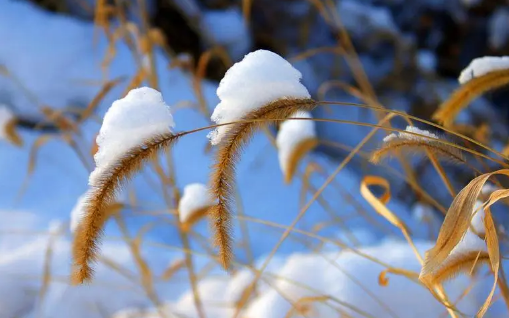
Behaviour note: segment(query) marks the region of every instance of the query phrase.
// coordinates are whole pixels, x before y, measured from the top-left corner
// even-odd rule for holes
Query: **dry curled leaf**
[[[404,230],[406,233],[410,233],[408,228],[404,222],[400,220],[397,216],[388,209],[386,205],[389,202],[391,195],[389,182],[385,179],[380,177],[374,176],[367,176],[362,179],[360,190],[362,196],[375,210],[378,213],[391,223],[400,229]],[[380,197],[376,197],[369,188],[371,186],[379,186],[384,189],[384,193]]]
[[[389,280],[386,276],[387,274],[387,269],[386,269],[381,272],[380,273],[378,277],[378,283],[379,285],[384,287],[388,286]]]
[[[429,286],[431,284],[450,277],[455,273],[454,270],[446,275],[437,276],[442,270],[442,265],[446,259],[469,231],[469,227],[476,202],[486,182],[491,176],[499,174],[509,176],[509,169],[503,169],[490,173],[484,174],[475,178],[456,196],[447,213],[435,245],[433,248],[426,252],[425,262],[420,275],[420,280]],[[509,196],[509,190],[496,190],[491,194],[489,199],[485,206],[485,216],[484,220],[485,234],[488,255],[481,253],[465,256],[462,261],[472,266],[481,260],[489,263],[494,274],[494,285],[484,304],[480,309],[476,317],[482,317],[488,309],[495,291],[498,278],[498,274],[500,265],[500,253],[499,249],[498,238],[490,209],[491,205],[504,198]],[[465,268],[465,266],[460,266],[462,262],[456,262],[456,272]]]

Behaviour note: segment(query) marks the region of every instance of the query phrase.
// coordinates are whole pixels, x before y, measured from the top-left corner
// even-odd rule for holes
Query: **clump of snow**
[[[193,217],[193,214],[198,212],[213,205],[214,205],[214,201],[208,189],[204,184],[198,183],[194,183],[188,185],[184,187],[183,194],[179,202],[178,208],[180,221],[184,223]]]
[[[311,120],[287,120],[282,123],[278,132],[276,141],[278,152],[280,166],[282,171],[286,174],[288,169],[288,163],[294,152],[296,147],[301,143],[307,140],[316,138],[315,122]],[[312,117],[310,113],[305,111],[299,111],[289,118],[307,118],[311,119]]]
[[[0,140],[8,140],[9,138],[7,134],[7,126],[15,117],[12,112],[7,106],[3,105],[0,104]]]
[[[487,74],[491,72],[507,69],[509,69],[509,56],[486,56],[484,57],[476,58],[462,71],[458,79],[460,84],[464,84],[473,79]]]
[[[422,130],[414,126],[407,126],[404,132],[392,133],[387,136],[383,139],[384,142],[388,142],[392,140],[397,138],[401,138],[409,140],[427,140],[429,139],[425,137],[440,139],[437,135],[426,130]],[[415,135],[407,133],[406,132],[408,132],[420,135],[420,136]]]
[[[242,14],[238,8],[235,7],[224,10],[212,10],[203,12],[200,23],[203,34],[213,42],[225,46],[233,61],[239,60],[242,56],[248,52],[251,45],[251,38]]]
[[[217,95],[221,101],[216,107],[211,117],[212,121],[218,124],[239,120],[250,112],[254,111],[275,100],[286,98],[295,98],[302,99],[311,97],[305,86],[300,83],[301,73],[283,58],[275,53],[265,50],[257,50],[246,55],[242,61],[235,64],[227,71],[217,90]],[[217,145],[229,129],[228,125],[219,127],[208,135],[212,144]]]
[[[126,152],[138,146],[148,139],[157,135],[170,132],[174,126],[174,122],[169,108],[165,103],[160,92],[148,87],[142,87],[130,91],[125,97],[114,102],[105,115],[99,134],[96,140],[99,149],[94,157],[97,167],[94,172],[90,175],[89,184],[93,186],[96,177],[100,175],[105,167],[107,167],[123,156]]]

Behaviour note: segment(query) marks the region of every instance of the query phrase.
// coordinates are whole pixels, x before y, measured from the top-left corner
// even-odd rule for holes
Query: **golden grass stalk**
[[[178,259],[170,264],[161,275],[161,280],[164,281],[168,281],[180,270],[184,268],[185,268],[186,264],[184,259]]]
[[[207,215],[209,210],[211,206],[207,207],[204,207],[190,213],[189,217],[183,222],[181,223],[181,227],[184,232],[189,232],[194,225],[201,220]]]
[[[392,156],[398,151],[405,152],[411,154],[425,154],[428,152],[441,159],[446,159],[453,162],[460,163],[466,163],[462,151],[459,149],[432,139],[409,139],[402,137],[395,137],[383,143],[380,148],[372,153],[370,160],[373,163],[377,164],[386,158]]]
[[[259,109],[247,114],[243,119],[244,122],[235,124],[227,131],[220,144],[217,152],[212,174],[211,179],[211,191],[213,195],[219,202],[209,210],[209,214],[212,225],[215,232],[214,237],[214,245],[219,248],[219,261],[226,270],[228,268],[232,257],[232,253],[231,249],[232,241],[230,233],[231,225],[231,201],[233,196],[235,164],[239,158],[242,147],[246,144],[257,128],[263,127],[267,121],[285,120],[299,110],[312,110],[318,103],[311,99],[281,99],[272,102]],[[251,120],[256,120],[252,122],[246,122]]]
[[[140,170],[143,164],[154,158],[159,151],[170,148],[177,140],[181,135],[177,134],[167,133],[152,138],[132,149],[114,163],[105,169],[104,173],[98,178],[97,184],[90,189],[84,205],[84,215],[76,232],[73,244],[73,253],[74,267],[72,276],[74,284],[79,284],[91,280],[93,273],[91,263],[95,261],[97,257],[97,242],[99,239],[103,228],[108,218],[107,208],[114,199],[115,194],[122,184],[130,178],[136,171]]]
[[[23,145],[23,141],[19,135],[17,129],[17,125],[18,121],[15,117],[7,122],[4,128],[7,139],[13,144],[17,146],[21,146]]]
[[[509,70],[500,70],[498,71],[490,72],[485,75],[478,77],[472,79],[465,84],[459,87],[449,98],[449,99],[442,103],[437,111],[433,114],[433,118],[446,127],[452,127],[454,120],[461,110],[465,108],[471,101],[488,91],[493,90],[509,83]]]
[[[304,156],[310,152],[317,146],[319,142],[318,142],[317,138],[307,138],[302,140],[293,148],[291,153],[286,164],[286,169],[284,172],[284,179],[285,183],[289,184],[292,180],[294,176],[297,169],[298,165]]]
[[[302,297],[296,301],[296,302],[285,315],[285,318],[290,318],[298,316],[307,316],[311,317],[317,314],[313,307],[313,303],[317,302],[324,303],[330,299],[328,296],[323,295],[321,296],[310,296]]]

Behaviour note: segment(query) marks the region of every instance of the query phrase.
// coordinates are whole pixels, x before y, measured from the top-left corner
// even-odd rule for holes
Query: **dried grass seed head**
[[[97,258],[99,240],[103,229],[111,213],[117,192],[125,181],[142,168],[143,164],[154,158],[160,151],[168,148],[175,143],[180,135],[173,134],[171,130],[174,124],[169,108],[164,102],[160,93],[153,89],[144,87],[129,92],[126,97],[114,102],[106,114],[97,141],[99,150],[95,157],[96,167],[89,177],[89,187],[83,207],[83,215],[75,234],[72,248],[74,265],[73,270],[73,283],[78,284],[88,281],[92,278],[93,271],[92,264]]]
[[[90,176],[89,184],[94,186],[97,175],[102,173],[109,165],[123,156],[131,149],[135,148],[151,137],[172,132],[175,125],[169,108],[163,100],[161,93],[154,89],[147,87],[141,87],[130,91],[125,97],[114,102],[105,115],[99,134],[96,139],[98,150],[94,157],[96,164],[96,169]]]
[[[310,95],[307,89],[300,81],[302,77],[301,73],[283,58],[275,53],[265,50],[257,50],[246,55],[243,60],[235,64],[229,69],[220,83],[217,92],[220,102],[214,109],[211,120],[218,124],[240,120],[248,114],[259,109],[276,100],[283,99],[309,99]],[[231,124],[217,128],[208,135],[212,144],[217,145],[231,128]]]

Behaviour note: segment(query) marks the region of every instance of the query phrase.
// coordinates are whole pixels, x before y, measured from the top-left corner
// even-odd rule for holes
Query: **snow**
[[[218,124],[231,122],[239,120],[249,113],[258,109],[271,102],[279,99],[288,98],[304,99],[310,97],[308,90],[300,82],[302,74],[283,58],[275,53],[265,50],[257,50],[246,55],[242,61],[234,64],[227,72],[221,81],[217,90],[217,95],[221,100],[214,110],[211,120]],[[230,128],[222,125],[208,135],[213,145],[217,145]]]
[[[11,121],[15,119],[15,117],[12,112],[7,106],[3,105],[0,104],[0,140],[9,140],[9,138],[7,134],[7,127]]]
[[[125,97],[114,102],[105,115],[99,134],[96,140],[98,147],[98,151],[94,157],[97,167],[91,175],[89,181],[90,185],[95,185],[97,179],[104,171],[108,167],[130,150],[142,144],[146,140],[158,135],[171,132],[175,124],[169,108],[163,100],[161,93],[152,88],[142,87],[130,91]]]
[[[214,205],[214,201],[206,185],[199,183],[194,183],[188,185],[184,187],[183,194],[179,202],[178,208],[180,221],[184,223],[192,218],[193,214],[211,206]]]
[[[249,51],[251,44],[251,37],[243,18],[241,11],[235,7],[234,7],[223,10],[212,10],[203,12],[200,22],[201,29],[204,35],[213,41],[221,45],[225,46],[231,57],[235,62],[240,59]]]
[[[125,75],[126,80],[110,93],[98,107],[97,118],[101,118],[107,108],[122,92],[136,71],[131,53],[121,41],[115,46],[116,56],[105,75],[100,68],[106,44],[102,35],[95,44],[91,40],[94,31],[91,23],[75,20],[67,16],[57,16],[37,10],[30,4],[18,1],[0,1],[0,38],[2,43],[10,43],[0,50],[0,64],[6,65],[39,100],[36,104],[9,78],[0,77],[0,101],[21,114],[38,115],[38,104],[60,109],[70,105],[85,106],[100,91],[103,81]],[[49,240],[44,236],[33,236],[41,227],[47,230],[47,219],[55,218],[68,219],[69,212],[85,189],[89,172],[83,169],[72,150],[62,142],[52,141],[40,150],[36,169],[24,198],[13,203],[26,172],[29,148],[40,133],[23,131],[23,137],[27,144],[19,149],[0,143],[0,167],[0,208],[5,209],[0,226],[4,230],[25,229],[32,234],[1,237],[0,245],[0,312],[25,317],[38,316],[36,312],[21,314],[24,310],[32,311],[37,304],[45,250]],[[150,303],[138,286],[104,266],[97,266],[97,277],[91,285],[73,289],[67,285],[70,260],[69,238],[60,237],[54,244],[53,276],[41,318],[80,317],[92,318],[109,317],[115,312],[131,306],[150,307]],[[238,185],[246,215],[281,224],[289,224],[299,210],[300,180],[287,187],[273,177],[279,173],[277,154],[265,136],[257,135],[247,147],[237,170]],[[200,151],[204,145],[204,133],[190,135],[172,151],[175,162],[178,187],[207,178],[211,159]],[[161,90],[168,105],[195,99],[190,78],[178,69],[166,70],[169,61],[158,50],[155,54]],[[347,297],[367,298],[362,291],[357,292],[345,277],[335,281],[339,274],[331,275],[334,268],[325,268],[320,254],[293,254],[294,259],[317,262],[316,266],[295,270],[298,280],[306,280],[307,268],[318,271],[325,269],[323,273],[312,273],[311,277],[331,277],[326,290],[336,295],[335,287],[345,285]],[[345,252],[337,261],[358,277],[369,289],[372,285],[376,293],[386,297],[394,290],[375,286],[380,267],[372,269],[367,262],[355,262],[356,258]],[[160,193],[146,182],[145,175],[134,178],[132,185],[140,204],[137,210],[162,210],[167,207],[160,198]],[[268,251],[279,238],[279,233],[265,226],[248,223],[256,259]],[[235,283],[224,274],[218,288],[208,288],[228,300],[236,298],[252,274],[246,270],[233,275]],[[101,247],[102,253],[137,273],[129,252],[123,245],[106,241]],[[189,287],[186,278],[158,285],[157,292],[165,302],[183,299],[182,290]],[[208,121],[191,110],[184,109],[173,115],[183,131],[207,125]],[[151,249],[144,245],[143,253],[150,265],[158,264],[160,257],[163,268],[181,255]],[[267,271],[278,275],[288,259],[285,253],[306,249],[297,242],[288,239],[276,257],[283,260]],[[358,191],[360,179],[350,169],[346,169],[335,180],[351,192]],[[327,219],[322,209],[314,203],[298,228]],[[161,230],[150,235],[170,245],[180,246],[177,235],[166,226],[160,226]],[[388,288],[395,288],[395,298],[407,299],[399,291],[413,290],[407,281],[391,276]],[[86,148],[99,128],[93,119],[81,126]],[[330,198],[335,211],[351,210],[337,198],[336,190],[327,188],[323,198]],[[376,248],[383,258],[396,266],[400,263],[390,257],[390,246],[394,246],[395,252],[407,253],[400,243],[387,244],[389,252]],[[204,81],[203,90],[207,104],[216,105],[215,84]],[[147,220],[137,216],[130,219],[129,231],[133,233],[140,227],[147,224]],[[385,60],[374,59],[368,65],[369,77],[378,72]],[[338,133],[337,127],[330,133],[354,138],[363,137],[362,133],[351,132],[352,126]],[[272,300],[261,300],[262,304],[286,305],[279,295],[271,293]],[[336,165],[318,154],[312,156],[327,170]],[[170,306],[190,313],[189,317],[195,317],[191,300],[182,303],[182,307]],[[248,99],[240,95],[228,98],[232,105],[240,105]],[[277,76],[262,76],[256,82],[272,83]],[[429,292],[415,295],[425,307]],[[379,234],[370,227],[368,232],[374,236],[373,242],[378,242]],[[46,219],[42,223],[33,222],[34,214]],[[418,271],[418,264],[401,260],[407,265]],[[236,249],[238,260],[244,261],[241,249]],[[405,212],[406,205],[400,204],[395,212]],[[105,237],[109,237],[115,229],[107,228]],[[195,260],[199,268],[204,261],[197,256]],[[361,52],[363,61],[370,61],[367,54]],[[414,307],[419,308],[422,304],[415,299]],[[331,237],[339,237],[345,233],[333,233]],[[292,297],[298,297],[302,291],[298,290]],[[346,115],[342,107],[338,116]],[[352,223],[363,223],[357,217]],[[213,279],[211,274],[201,282]],[[325,254],[332,259],[338,254]],[[137,138],[135,134],[128,134],[129,138]],[[151,170],[143,172],[152,177]],[[324,68],[329,72],[331,63]],[[231,84],[239,83],[237,77]],[[290,267],[286,273],[293,275]],[[319,78],[311,82],[323,82]],[[18,210],[9,210],[15,205]],[[453,288],[463,290],[460,285]],[[130,209],[125,214],[130,217]]]
[[[483,76],[491,72],[502,70],[509,69],[509,56],[487,56],[474,59],[461,73],[458,80],[460,84],[465,84],[474,78]]]
[[[286,176],[287,173],[289,160],[294,154],[295,148],[301,143],[307,140],[316,138],[315,122],[311,120],[286,120],[281,125],[277,134],[276,143],[278,151],[279,162],[281,169]],[[300,111],[291,116],[291,118],[312,118],[311,113],[304,111]]]
[[[439,139],[439,137],[435,134],[425,130],[422,130],[414,126],[407,126],[405,130],[407,132],[413,133],[415,134],[422,135],[418,136],[411,134],[403,132],[392,133],[386,136],[383,140],[384,142],[388,142],[396,138],[401,138],[409,140],[422,140],[427,141],[430,139],[426,138],[427,137],[432,138]],[[425,137],[421,137],[421,136],[427,136]]]
[[[444,311],[444,307],[437,302],[423,286],[413,283],[403,277],[389,274],[389,284],[384,287],[378,285],[378,277],[383,267],[354,253],[347,251],[335,252],[321,254],[295,253],[282,260],[282,263],[266,271],[271,286],[263,283],[258,289],[258,296],[251,301],[242,316],[247,317],[283,318],[291,308],[285,297],[296,303],[301,297],[326,295],[333,297],[372,316],[379,318],[392,317],[407,317],[410,311],[415,318],[439,317]],[[200,283],[199,292],[205,300],[207,316],[213,318],[230,317],[234,310],[233,306],[252,276],[251,272],[242,269],[229,282],[219,278],[208,278]],[[395,267],[419,272],[420,266],[408,244],[401,241],[386,241],[376,246],[361,248],[360,251]],[[335,317],[338,313],[329,306],[339,307],[352,317],[365,317],[360,314],[341,306],[335,302],[329,300],[325,303],[310,303],[312,312],[309,316],[316,318]],[[464,313],[475,313],[482,300],[477,297],[477,292],[485,287],[476,284],[473,291],[460,301],[458,306]],[[177,309],[179,314],[189,317],[197,317],[192,304],[192,294],[189,290],[177,303],[169,304],[168,308]],[[445,288],[452,300],[456,299],[471,281],[466,277],[458,277]],[[432,242],[415,242],[421,254],[432,246]],[[215,304],[232,304],[227,306]],[[117,318],[130,316],[114,316]],[[387,306],[392,311],[388,313]],[[153,317],[140,315],[139,317]],[[237,292],[230,293],[231,289]]]

